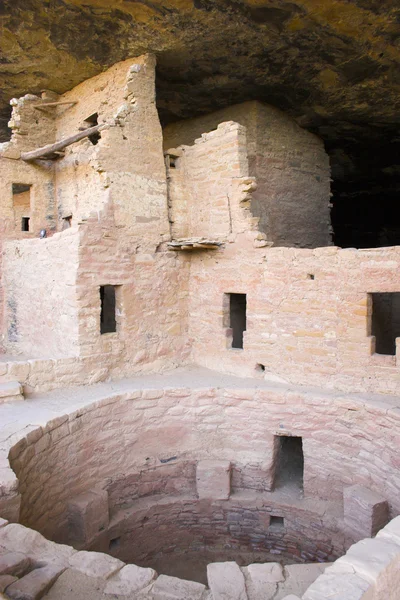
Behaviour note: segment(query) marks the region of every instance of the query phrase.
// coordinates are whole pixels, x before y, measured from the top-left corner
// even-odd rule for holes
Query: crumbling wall
[[[275,246],[316,247],[330,245],[330,216],[329,212],[330,182],[329,160],[322,143],[317,137],[302,129],[289,117],[275,108],[256,102],[248,102],[243,104],[227,108],[207,116],[168,125],[164,131],[164,145],[165,149],[191,143],[203,133],[216,128],[221,122],[233,120],[246,127],[249,170],[249,175],[256,178],[257,188],[252,197],[251,209],[254,217],[259,218],[259,228]]]
[[[100,134],[100,138],[94,145],[88,137],[66,149],[66,156],[57,162],[56,183],[60,218],[71,214],[74,222],[85,220],[94,212],[100,212],[110,201],[113,205],[115,224],[123,233],[141,238],[142,244],[153,246],[163,240],[159,237],[169,233],[166,197],[166,177],[162,151],[162,134],[155,102],[155,58],[147,55],[119,63],[101,75],[88,80],[62,96],[62,101],[77,102],[57,119],[57,138],[64,138],[91,124],[88,120],[96,114],[98,123],[109,125]]]
[[[35,173],[40,180],[44,178],[53,191],[57,206],[57,228],[64,231],[63,236],[55,236],[52,244],[33,245],[23,249],[28,275],[20,265],[16,270],[10,251],[7,255],[9,277],[4,283],[18,322],[18,334],[7,341],[7,350],[42,356],[48,330],[42,325],[64,310],[64,322],[69,324],[49,333],[51,342],[46,346],[46,355],[80,355],[81,363],[74,374],[73,381],[95,381],[110,376],[125,376],[138,369],[149,368],[159,369],[168,363],[175,366],[186,354],[188,263],[185,259],[165,251],[164,242],[170,238],[167,204],[166,172],[162,148],[162,133],[155,104],[155,59],[149,55],[116,64],[107,72],[85,82],[58,99],[60,104],[42,113],[48,129],[54,127],[56,139],[63,139],[92,124],[94,120],[105,127],[97,140],[85,139],[66,148],[64,157],[32,164],[8,159],[20,172]],[[100,331],[100,285],[118,285],[117,331],[103,336]],[[48,306],[46,284],[54,276],[57,281],[64,275],[77,289],[69,288],[63,299],[57,297],[57,307]],[[37,364],[32,362],[22,380],[28,387],[44,375],[43,385],[50,385],[48,368],[43,374],[35,374]],[[41,306],[30,312],[27,301],[32,288],[38,297],[47,297]],[[5,328],[14,328],[14,316],[9,309]],[[80,245],[70,253],[65,240],[72,240]],[[41,251],[50,248],[54,265],[48,265],[50,256]],[[64,268],[60,270],[59,257],[65,254]],[[73,311],[70,295],[77,293]],[[7,381],[12,374],[8,368]],[[36,335],[42,328],[42,337]],[[20,288],[15,284],[18,276]]]

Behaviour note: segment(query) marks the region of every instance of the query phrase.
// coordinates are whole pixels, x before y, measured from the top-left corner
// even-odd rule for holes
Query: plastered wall
[[[76,282],[78,263],[78,231],[71,229],[50,238],[9,241],[4,245],[4,266],[3,277],[6,331],[4,331],[4,344],[10,354],[14,352],[29,356],[52,358],[76,355],[78,351],[78,309],[77,305]]]

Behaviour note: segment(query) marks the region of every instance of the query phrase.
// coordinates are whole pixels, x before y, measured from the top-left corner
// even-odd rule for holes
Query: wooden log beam
[[[77,104],[77,101],[61,101],[57,102],[47,102],[40,104],[33,105],[33,108],[38,109],[42,109],[48,107],[52,107],[64,105],[70,105],[72,106]]]
[[[98,132],[107,127],[106,123],[88,128],[60,141],[53,144],[49,144],[41,148],[31,151],[21,153],[21,159],[25,161],[30,161],[38,159],[62,150],[66,147],[87,137]]]

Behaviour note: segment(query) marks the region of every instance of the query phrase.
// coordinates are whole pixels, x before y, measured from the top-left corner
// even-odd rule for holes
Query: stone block
[[[164,575],[160,575],[157,579],[153,587],[152,592],[154,600],[200,600],[205,589],[204,585],[196,582],[184,580],[177,578]]]
[[[327,565],[320,563],[310,563],[306,564],[298,564],[288,565],[284,567],[285,581],[279,585],[279,591],[274,600],[279,600],[284,596],[288,594],[293,594],[301,597],[309,587],[325,570]]]
[[[373,585],[381,575],[389,568],[392,563],[398,559],[400,553],[400,549],[398,545],[384,538],[376,538],[374,539],[365,539],[351,546],[345,555],[336,561],[334,565],[348,565],[352,567],[353,571]]]
[[[92,577],[100,577],[106,579],[110,577],[125,566],[123,562],[117,559],[101,553],[81,551],[76,553],[70,558],[69,563],[70,567]]]
[[[325,573],[318,578],[306,591],[302,596],[302,600],[324,600],[329,598],[329,600],[374,600],[374,590],[370,583],[355,574],[347,574],[344,576],[338,576],[338,574],[327,574]]]
[[[345,488],[343,493],[344,503],[344,516],[345,524],[356,534],[358,539],[375,536],[379,530],[385,526],[389,519],[389,509],[387,500],[379,494],[359,485],[355,485]]]
[[[18,577],[22,576],[24,572],[28,570],[30,566],[30,560],[25,554],[18,552],[6,552],[0,556],[0,575],[14,575]]]
[[[46,565],[46,566],[35,569],[22,578],[16,581],[6,588],[7,596],[13,600],[39,600],[48,591],[59,576],[64,570],[64,568],[56,565]]]
[[[74,549],[68,546],[52,542],[46,539],[38,532],[16,523],[12,523],[0,529],[0,546],[6,547],[11,551],[16,552],[20,552],[33,558],[37,562],[62,564],[66,566],[71,556],[78,553]]]
[[[157,572],[150,568],[142,568],[132,564],[125,566],[118,572],[108,580],[105,588],[104,593],[118,595],[129,595],[148,586],[157,576]]]
[[[107,529],[109,522],[108,499],[108,493],[104,490],[93,490],[76,497],[68,503],[69,541],[75,546],[84,545],[86,546],[94,541],[97,536],[103,531]]]
[[[197,494],[200,499],[228,500],[230,496],[231,466],[230,461],[220,460],[204,460],[198,463],[196,473]]]
[[[0,404],[6,402],[18,400],[24,400],[22,385],[17,381],[11,381],[13,382],[0,383]]]
[[[377,539],[385,539],[400,546],[400,515],[391,520],[377,535]]]
[[[263,564],[251,564],[241,569],[245,577],[246,583],[246,589],[249,599],[250,600],[264,600],[267,598],[273,598],[276,594],[279,582],[283,582],[284,578],[282,566],[278,563],[265,563]]]
[[[245,580],[242,572],[236,562],[222,562],[218,563],[211,563],[207,565],[207,575],[209,588],[212,592],[214,600],[248,600],[245,585]]]

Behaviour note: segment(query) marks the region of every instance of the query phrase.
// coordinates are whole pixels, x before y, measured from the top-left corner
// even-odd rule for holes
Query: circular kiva
[[[37,531],[50,540],[73,547],[77,551],[99,551],[121,561],[201,584],[210,584],[210,567],[207,581],[206,564],[234,561],[241,578],[250,577],[246,565],[280,563],[280,573],[288,573],[296,564],[322,563],[313,576],[314,580],[328,563],[345,554],[354,542],[374,535],[399,513],[399,484],[396,453],[397,415],[390,397],[375,397],[289,388],[254,380],[232,380],[232,386],[200,385],[173,388],[167,374],[152,388],[142,389],[139,378],[129,386],[121,381],[73,391],[67,401],[58,391],[42,394],[40,399],[24,402],[24,419],[18,403],[8,405],[2,435],[5,452],[1,477],[0,515]],[[12,432],[10,410],[15,410],[19,428]],[[1,529],[11,529],[6,541],[10,546],[14,524]]]

